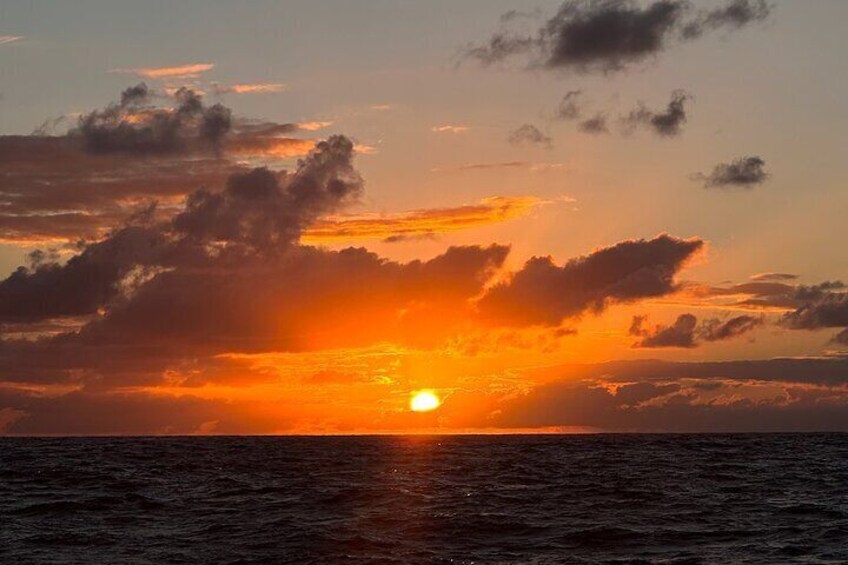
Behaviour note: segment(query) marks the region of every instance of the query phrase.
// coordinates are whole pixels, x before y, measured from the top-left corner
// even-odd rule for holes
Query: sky
[[[461,433],[847,430],[848,422],[848,261],[844,250],[848,121],[843,2],[620,0],[412,2],[78,2],[5,1],[0,10],[0,431],[9,435]],[[421,390],[436,395],[435,410],[410,410]]]

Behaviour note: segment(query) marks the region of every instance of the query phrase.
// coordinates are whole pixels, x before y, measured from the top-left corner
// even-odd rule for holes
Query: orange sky
[[[171,38],[148,61],[113,37],[41,36],[25,14],[10,11],[0,48],[0,71],[19,70],[0,103],[21,112],[0,116],[0,330],[0,434],[149,434],[824,430],[848,428],[848,290],[848,270],[840,246],[844,206],[845,86],[811,22],[838,22],[843,6],[820,4],[806,16],[792,6],[729,13],[720,1],[713,7],[682,7],[660,30],[646,25],[642,5],[581,8],[585,14],[555,19],[556,3],[538,13],[499,19],[497,8],[481,2],[454,10],[464,29],[441,29],[424,15],[402,23],[396,53],[371,53],[382,44],[363,35],[340,50],[332,38],[296,59],[237,48],[224,57],[203,30],[187,30],[198,50],[175,55]],[[49,45],[50,65],[65,66],[86,79],[46,101],[36,89],[35,51]],[[605,36],[586,44],[576,42],[584,22],[604,22],[605,9],[655,40],[644,45]],[[431,412],[410,411],[410,394],[431,389],[442,404]],[[773,46],[792,32],[802,46],[775,64]],[[794,97],[774,87],[788,77],[790,90],[809,83],[802,113]],[[305,46],[332,34],[299,30],[295,37]],[[85,58],[95,48],[113,54],[107,64]],[[419,53],[413,47],[424,40],[445,46]],[[226,17],[212,8],[210,26]],[[302,6],[304,22],[320,17]]]

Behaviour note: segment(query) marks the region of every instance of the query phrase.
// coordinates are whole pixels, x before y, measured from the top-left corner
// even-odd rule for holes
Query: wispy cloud
[[[436,208],[389,214],[340,215],[320,220],[307,230],[302,240],[307,243],[321,243],[365,239],[380,239],[390,241],[398,241],[426,237],[478,227],[502,222],[525,215],[545,201],[532,196],[521,196],[509,197],[497,196],[483,199],[480,203],[450,208]]]
[[[445,124],[445,125],[432,126],[431,131],[435,133],[463,133],[471,129],[467,126],[463,125],[459,125]]]
[[[277,93],[286,91],[288,88],[285,84],[279,83],[245,83],[247,84],[221,85],[216,85],[215,90],[217,93],[224,94],[228,93],[241,94],[266,93]]]
[[[195,63],[180,66],[120,69],[116,69],[112,72],[134,74],[142,78],[155,79],[180,78],[186,78],[195,77],[214,68],[214,64],[208,63]]]
[[[0,45],[5,44],[12,43],[20,40],[23,39],[23,36],[4,35],[0,35]]]
[[[551,162],[508,161],[501,162],[466,163],[458,166],[445,168],[433,168],[430,172],[456,172],[482,170],[513,169],[527,169],[533,172],[537,172],[555,169],[560,169],[565,167],[565,163]]]
[[[335,122],[331,121],[311,121],[307,122],[302,122],[297,124],[298,129],[308,131],[314,131],[325,128],[330,126]]]

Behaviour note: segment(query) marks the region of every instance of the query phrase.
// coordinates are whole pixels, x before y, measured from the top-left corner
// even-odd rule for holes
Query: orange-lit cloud
[[[239,157],[278,158],[284,159],[303,156],[309,153],[315,146],[315,141],[310,140],[280,137],[244,137],[233,139],[225,144],[225,150],[229,153]]]
[[[195,77],[214,68],[214,64],[208,63],[196,63],[178,66],[123,69],[117,69],[113,72],[134,74],[142,78],[155,79],[184,78],[188,78]]]
[[[330,126],[335,122],[331,121],[310,121],[308,122],[301,122],[297,124],[298,129],[309,131],[316,131]]]
[[[455,125],[448,124],[444,125],[433,126],[431,129],[432,132],[437,133],[463,133],[471,129],[467,126],[463,125]]]
[[[365,239],[382,239],[391,241],[452,232],[502,222],[525,215],[544,201],[532,196],[510,197],[496,197],[484,198],[479,204],[447,208],[428,209],[394,214],[368,214],[331,217],[320,220],[307,230],[302,240],[306,243],[334,242]]]
[[[280,83],[246,83],[244,84],[237,84],[226,86],[216,86],[215,90],[219,93],[249,94],[254,93],[277,93],[287,91],[287,85]]]

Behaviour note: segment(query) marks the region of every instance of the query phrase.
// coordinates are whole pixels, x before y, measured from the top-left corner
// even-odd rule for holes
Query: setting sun
[[[410,402],[410,409],[415,412],[425,412],[434,410],[440,406],[441,402],[439,398],[432,391],[422,390],[413,393]]]

